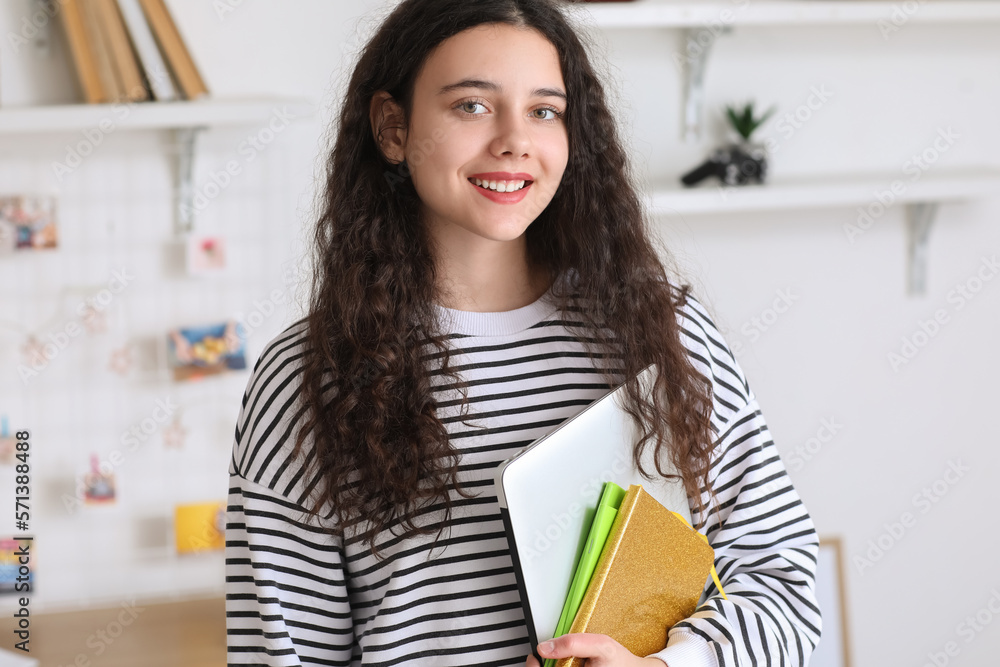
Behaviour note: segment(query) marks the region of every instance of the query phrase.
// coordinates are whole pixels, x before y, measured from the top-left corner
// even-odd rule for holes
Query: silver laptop
[[[532,648],[537,657],[537,644],[553,637],[571,581],[577,556],[581,550],[605,481],[611,481],[626,489],[632,484],[638,484],[666,507],[680,514],[690,523],[691,517],[686,493],[681,480],[657,479],[651,482],[643,478],[633,464],[633,448],[640,435],[631,418],[624,410],[625,388],[623,384],[498,466],[495,476],[495,487],[509,543]],[[651,366],[638,375],[648,393],[657,371]],[[644,451],[643,466],[647,472],[656,475],[650,442]],[[668,474],[676,474],[676,469],[670,464],[665,469]]]

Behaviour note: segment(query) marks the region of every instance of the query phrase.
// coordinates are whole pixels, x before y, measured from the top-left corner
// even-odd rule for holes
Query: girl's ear
[[[376,144],[387,160],[393,164],[399,164],[406,158],[404,149],[406,140],[405,115],[400,107],[387,91],[377,91],[372,98],[370,109],[370,120]]]

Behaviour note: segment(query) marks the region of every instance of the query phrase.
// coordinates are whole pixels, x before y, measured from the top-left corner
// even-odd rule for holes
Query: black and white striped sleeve
[[[288,428],[295,402],[289,399],[297,392],[290,378],[288,358],[294,351],[291,339],[277,339],[271,343],[254,366],[237,422],[236,437],[230,466],[225,549],[226,585],[227,665],[305,666],[310,665],[350,665],[355,642],[352,613],[345,578],[345,560],[342,541],[330,533],[300,505],[296,472],[283,458],[292,429]]]
[[[735,667],[739,665],[798,667],[805,666],[821,635],[821,617],[815,593],[815,576],[818,542],[814,524],[794,488],[772,440],[761,410],[736,360],[702,306],[692,298],[681,314],[686,343],[700,372],[711,379],[715,394],[716,450],[709,476],[718,498],[718,512],[711,512],[707,525],[701,529],[715,550],[715,565],[727,598],[723,598],[711,580],[707,583],[704,600],[691,617],[670,629],[667,648],[654,655],[673,667]],[[711,499],[706,492],[702,497],[707,506]],[[701,519],[692,508],[694,520]]]

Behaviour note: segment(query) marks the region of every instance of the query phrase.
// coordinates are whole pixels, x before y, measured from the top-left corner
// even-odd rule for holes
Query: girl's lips
[[[473,181],[468,181],[472,187],[476,189],[479,193],[495,202],[503,204],[511,204],[519,202],[526,196],[528,190],[533,184],[533,182],[528,182],[520,189],[516,191],[502,193],[478,186]]]

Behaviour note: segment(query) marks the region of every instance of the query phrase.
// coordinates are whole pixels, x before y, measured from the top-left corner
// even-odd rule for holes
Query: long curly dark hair
[[[628,382],[626,408],[645,434],[634,449],[637,466],[645,447],[653,446],[658,475],[666,475],[663,461],[672,461],[704,521],[708,521],[701,492],[710,488],[708,473],[713,444],[711,384],[695,370],[681,341],[677,313],[691,287],[671,285],[647,231],[643,212],[604,92],[581,41],[557,0],[402,0],[363,49],[348,84],[328,165],[313,246],[313,270],[300,394],[305,421],[297,433],[294,450],[312,472],[315,506],[308,510],[332,520],[337,530],[365,526],[350,539],[365,539],[378,557],[377,535],[399,526],[405,535],[443,531],[452,511],[460,458],[436,412],[425,350],[437,348],[443,375],[461,389],[463,379],[449,367],[448,332],[438,330],[434,268],[427,233],[418,219],[419,200],[405,164],[390,163],[377,145],[369,109],[375,92],[388,91],[409,119],[415,79],[430,51],[449,37],[482,24],[503,24],[536,30],[557,48],[567,94],[568,164],[552,200],[525,231],[529,261],[556,276],[574,275],[577,279],[553,294],[566,310],[573,304],[589,304],[579,312],[589,333],[606,332],[586,339],[593,358],[611,349],[622,367],[604,371],[609,386],[615,386],[615,372],[628,379],[654,362],[659,370],[654,392],[644,396],[636,382]],[[444,520],[427,524],[416,519],[432,511],[443,512]],[[310,433],[314,437],[310,449],[302,447]]]

